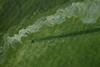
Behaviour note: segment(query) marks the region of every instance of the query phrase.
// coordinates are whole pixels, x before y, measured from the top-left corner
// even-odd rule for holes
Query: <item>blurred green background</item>
[[[91,34],[86,34],[75,36],[60,38],[56,38],[49,40],[43,40],[34,42],[31,40],[35,38],[37,39],[55,35],[59,35],[65,33],[83,31],[89,29],[99,28],[100,22],[100,18],[98,18],[97,23],[93,24],[85,24],[80,21],[79,18],[71,17],[73,18],[66,18],[66,21],[58,25],[56,25],[52,27],[48,27],[46,26],[42,27],[40,31],[38,32],[29,34],[28,37],[26,37],[22,38],[22,43],[18,43],[10,45],[5,44],[5,40],[7,34],[8,35],[12,36],[17,33],[20,29],[25,28],[30,25],[34,23],[37,19],[42,17],[43,16],[48,16],[54,14],[57,9],[63,7],[67,6],[74,2],[84,2],[84,0],[0,0],[0,67],[99,67],[100,65],[100,32],[90,33]]]

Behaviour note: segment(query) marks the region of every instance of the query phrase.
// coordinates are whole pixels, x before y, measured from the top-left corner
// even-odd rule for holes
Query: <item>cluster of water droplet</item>
[[[53,26],[56,24],[60,24],[66,20],[66,18],[77,17],[84,23],[96,23],[96,21],[100,15],[99,11],[100,13],[100,2],[96,1],[92,1],[94,2],[79,2],[73,3],[70,5],[64,8],[60,9],[57,10],[55,14],[49,16],[43,17],[42,16],[39,20],[38,18],[37,20],[34,24],[29,26],[24,29],[19,30],[18,34],[16,34],[13,36],[12,37],[10,36],[7,37],[7,42],[10,44],[17,42],[21,42],[21,38],[23,37],[27,37],[28,35],[27,34],[31,33],[38,32],[41,28],[42,27],[45,25],[52,27]]]

